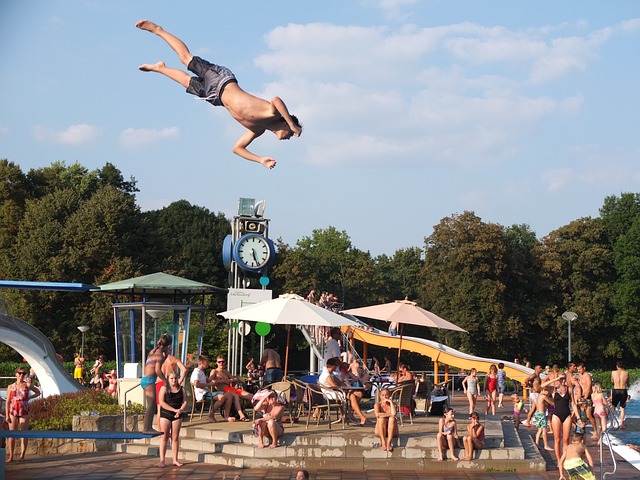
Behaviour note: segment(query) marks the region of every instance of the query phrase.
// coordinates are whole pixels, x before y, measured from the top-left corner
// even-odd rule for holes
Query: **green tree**
[[[153,258],[149,258],[148,262],[154,271],[162,271],[194,280],[222,287],[227,287],[227,274],[222,264],[221,255],[223,240],[231,231],[229,220],[221,213],[215,214],[204,208],[192,205],[185,200],[180,200],[162,209],[145,213],[144,215],[149,225],[149,236],[154,239]]]
[[[492,356],[499,352],[507,352],[512,346],[507,345],[503,337],[505,313],[504,295],[506,288],[503,280],[504,276],[506,247],[501,226],[495,224],[485,223],[471,211],[443,218],[434,228],[433,234],[426,239],[426,255],[421,284],[423,292],[421,304],[428,309],[468,331],[468,334],[441,330],[433,332],[438,339],[455,348],[482,356]]]
[[[640,356],[640,217],[636,217],[628,231],[620,236],[615,246],[615,264],[617,272],[617,279],[615,283],[615,293],[613,297],[613,304],[616,310],[612,331],[614,335],[610,342],[607,353],[609,357],[617,357],[629,361],[636,362]]]
[[[11,245],[14,240],[18,230],[19,224],[24,212],[25,201],[27,200],[29,190],[27,177],[18,166],[3,159],[0,162],[0,254],[3,259],[7,259],[7,250]],[[4,275],[4,268],[0,259],[0,276]]]
[[[540,249],[540,242],[528,225],[514,225],[503,229],[505,245],[505,265],[503,280],[505,286],[504,299],[505,313],[502,336],[508,358],[523,356],[541,364],[549,360],[549,342],[540,343],[539,339],[544,338],[549,330],[549,322],[544,313],[544,305],[548,284],[543,280],[542,269],[542,262],[539,255]]]
[[[368,252],[363,252],[353,247],[350,239],[345,231],[339,232],[333,226],[323,230],[315,229],[310,237],[302,237],[293,249],[279,242],[278,249],[279,259],[273,269],[273,277],[285,292],[293,291],[305,296],[313,288],[317,292],[326,291],[339,297],[339,301],[352,306],[360,306],[376,296],[381,287],[380,280],[376,278],[374,262]]]
[[[617,333],[611,329],[613,314],[611,307],[612,288],[615,275],[612,253],[603,223],[600,219],[582,218],[552,232],[543,239],[542,259],[544,264],[544,274],[552,285],[549,298],[555,300],[557,308],[551,308],[546,312],[550,329],[549,336],[564,353],[562,345],[567,343],[567,324],[560,318],[563,312],[569,310],[578,313],[578,320],[572,324],[572,356],[585,360],[593,367],[611,363],[611,357],[615,358],[617,348],[614,341]],[[554,319],[559,323],[554,328]]]
[[[610,242],[613,247],[620,237],[626,233],[631,227],[634,222],[640,215],[640,194],[624,193],[619,197],[612,195],[605,198],[603,205],[600,209],[600,215]]]
[[[400,300],[406,298],[413,301],[419,297],[419,279],[424,263],[423,257],[424,253],[420,248],[414,247],[397,250],[391,258],[385,255],[382,255],[376,258],[375,263],[376,274],[382,287],[381,289],[382,297],[375,299],[378,303],[384,303],[395,300]]]

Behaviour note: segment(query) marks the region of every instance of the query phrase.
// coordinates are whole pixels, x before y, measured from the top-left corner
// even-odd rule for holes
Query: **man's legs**
[[[176,52],[181,62],[186,66],[188,66],[193,56],[190,52],[185,44],[177,37],[167,32],[161,27],[150,21],[146,20],[141,20],[136,23],[136,27],[156,34],[166,41],[171,48]]]
[[[146,20],[142,20],[136,23],[136,27],[156,34],[165,40],[173,50],[177,53],[180,60],[185,66],[188,66],[193,56],[189,51],[186,45],[179,39],[152,22]],[[140,71],[150,71],[162,74],[188,88],[191,77],[187,72],[178,69],[167,67],[164,62],[159,62],[155,64],[144,64],[138,67]]]

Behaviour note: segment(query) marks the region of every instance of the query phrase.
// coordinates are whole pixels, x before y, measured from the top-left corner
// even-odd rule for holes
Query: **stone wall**
[[[118,441],[114,440],[71,439],[28,439],[27,455],[45,455],[79,453],[102,451],[111,451],[115,449],[115,445]],[[72,430],[77,431],[110,431],[119,432],[123,431],[123,415],[102,416],[98,415],[74,416]],[[127,431],[142,431],[144,415],[128,415],[127,420]],[[16,449],[13,453],[19,455],[20,447],[20,439],[16,439]]]

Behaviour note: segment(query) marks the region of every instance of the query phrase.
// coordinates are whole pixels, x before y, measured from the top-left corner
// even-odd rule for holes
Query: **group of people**
[[[611,398],[607,400],[600,382],[594,382],[584,362],[569,362],[565,372],[561,372],[557,364],[543,369],[541,364],[535,365],[533,372],[522,383],[529,390],[531,408],[527,409],[523,400],[517,391],[511,397],[513,404],[513,417],[516,427],[520,426],[521,416],[525,418],[523,426],[537,428],[536,443],[547,450],[553,450],[558,461],[560,471],[574,471],[577,464],[584,465],[592,464],[583,440],[587,425],[591,425],[593,429],[592,439],[601,442],[602,433],[607,429],[607,404],[619,409],[620,414],[619,418],[620,428],[624,429],[626,403],[628,396],[629,376],[621,361],[617,361],[615,370],[611,374],[611,382],[613,386]],[[495,414],[496,405],[502,408],[506,382],[504,364],[491,365],[484,381],[483,391],[487,403],[485,413]],[[470,414],[474,413],[481,390],[477,371],[474,367],[461,383],[468,400]],[[548,443],[548,434],[553,435],[553,449]],[[572,443],[571,438],[572,432],[576,438]]]
[[[316,299],[316,291],[312,289],[306,296],[306,300],[311,303],[313,303],[323,308],[334,311],[343,305],[339,301],[339,297],[331,293],[325,291],[321,292],[320,296]]]
[[[503,406],[503,400],[506,389],[506,375],[503,362],[497,365],[491,364],[488,372],[485,378],[482,390],[486,402],[486,407],[485,414],[496,415],[496,409]],[[469,373],[462,381],[462,386],[469,403],[469,415],[475,411],[477,403],[481,390],[477,369],[473,367]]]
[[[567,371],[561,372],[557,364],[543,369],[541,364],[534,365],[534,372],[524,380],[523,384],[530,392],[531,408],[527,410],[524,402],[517,392],[512,395],[514,421],[517,429],[521,416],[526,416],[524,426],[537,428],[535,439],[538,446],[541,439],[543,448],[554,451],[562,478],[565,470],[569,476],[581,470],[585,471],[594,465],[583,441],[587,425],[591,425],[593,431],[591,438],[599,444],[602,440],[602,434],[607,428],[607,405],[619,409],[620,415],[619,420],[620,428],[624,429],[626,403],[628,396],[629,376],[621,361],[616,362],[616,368],[611,374],[611,382],[613,386],[611,398],[607,399],[600,382],[594,381],[584,362],[568,362]],[[505,380],[504,365],[500,363],[496,368],[492,364],[484,383],[484,391],[487,402],[486,413],[495,414],[496,394],[498,406],[502,406]],[[474,411],[480,390],[476,369],[472,369],[461,383],[468,399],[470,413]],[[553,435],[553,449],[548,443],[548,434]]]
[[[455,455],[455,448],[464,449],[466,455],[462,459],[467,461],[473,458],[474,451],[484,448],[485,444],[485,434],[484,427],[480,422],[478,413],[474,411],[470,413],[469,418],[470,422],[467,426],[467,434],[460,438],[457,428],[454,409],[446,406],[443,416],[439,421],[436,438],[439,455],[438,460],[443,461],[446,457],[446,450],[450,450],[452,460],[458,461],[460,458]]]

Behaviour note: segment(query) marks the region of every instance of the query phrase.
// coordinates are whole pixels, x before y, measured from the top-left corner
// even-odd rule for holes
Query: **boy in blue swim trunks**
[[[302,128],[297,118],[290,114],[284,102],[278,97],[274,97],[271,102],[251,95],[240,88],[233,73],[225,67],[212,64],[190,53],[186,45],[179,39],[151,21],[141,20],[136,23],[136,27],[158,35],[176,52],[180,60],[189,70],[198,76],[193,77],[184,71],[168,67],[162,61],[155,64],[143,64],[138,68],[142,71],[150,71],[160,73],[184,86],[189,93],[197,96],[216,106],[224,106],[236,121],[248,129],[237,141],[232,151],[246,160],[257,162],[270,169],[275,168],[276,162],[272,157],[259,156],[247,150],[248,145],[267,130],[272,131],[279,140],[287,140],[293,136],[300,137]]]

